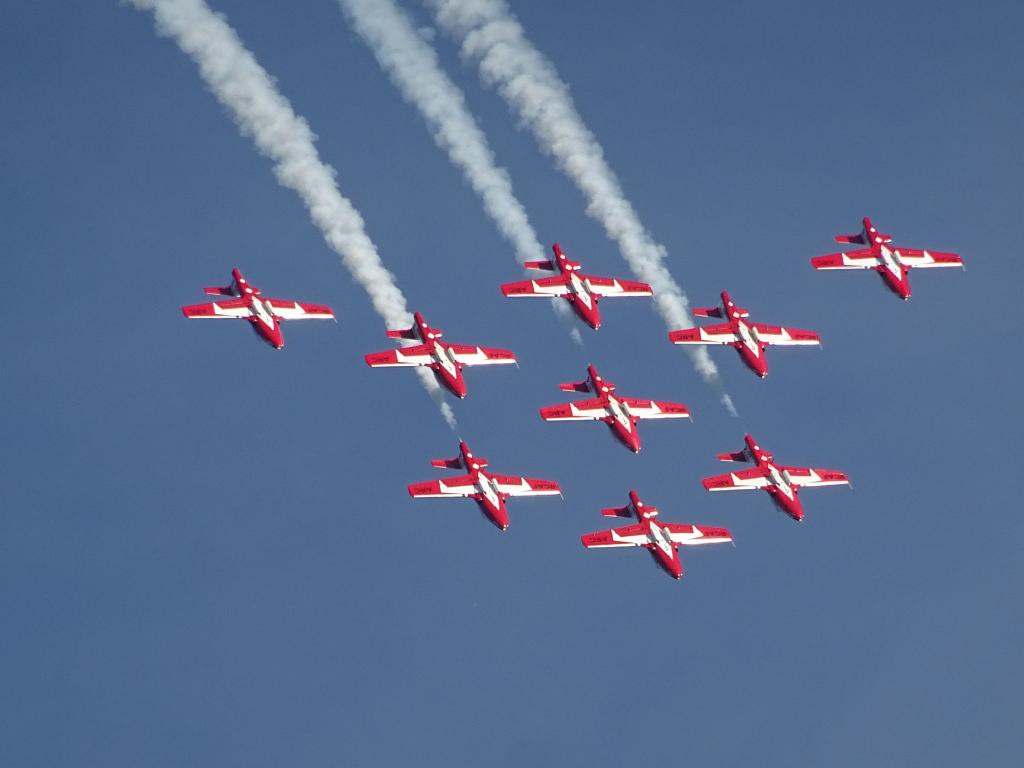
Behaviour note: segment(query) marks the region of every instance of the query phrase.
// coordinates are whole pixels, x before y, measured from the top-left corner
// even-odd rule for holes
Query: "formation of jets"
[[[460,441],[457,457],[430,461],[435,468],[461,470],[464,474],[408,485],[412,498],[467,498],[475,501],[486,518],[503,531],[510,526],[506,502],[510,497],[562,495],[562,488],[554,481],[488,472],[489,461],[473,453],[465,441]],[[626,506],[601,510],[603,516],[633,518],[633,524],[582,535],[584,548],[642,547],[649,551],[657,564],[676,580],[684,575],[678,547],[732,542],[728,529],[700,525],[658,522],[658,508],[645,505],[633,489]],[[428,367],[449,392],[461,399],[468,393],[462,370],[467,366],[518,364],[510,350],[450,343],[416,311],[411,328],[387,331],[386,335],[404,344],[398,348],[364,356],[369,367]],[[616,393],[616,385],[602,377],[591,364],[583,381],[559,384],[562,391],[585,393],[592,397],[539,409],[543,421],[604,421],[616,439],[635,454],[642,448],[637,426],[640,419],[690,419],[690,410],[681,403],[625,397]],[[776,464],[773,455],[747,433],[742,450],[716,455],[721,461],[750,463],[754,466],[702,479],[707,491],[763,490],[791,518],[800,522],[804,517],[800,488],[851,484],[846,474],[838,470]],[[820,336],[814,331],[750,322],[748,310],[736,305],[728,292],[722,290],[720,306],[694,309],[694,316],[719,319],[722,323],[670,331],[672,344],[717,344],[735,346],[743,362],[762,379],[769,373],[765,353],[767,346],[821,346]],[[556,276],[503,284],[501,290],[507,297],[546,297],[566,300],[585,323],[596,331],[602,324],[597,302],[602,298],[653,296],[652,287],[644,283],[582,274],[580,262],[569,260],[558,244],[553,245],[553,260],[525,263],[526,268],[556,272]],[[257,334],[276,349],[284,348],[281,320],[335,318],[328,306],[266,298],[234,268],[229,286],[205,288],[205,293],[227,299],[181,307],[187,318],[231,318],[247,320]],[[892,237],[878,232],[867,217],[859,234],[836,236],[836,241],[867,246],[862,249],[812,258],[814,269],[875,269],[890,289],[905,300],[911,296],[907,273],[912,268],[964,266],[960,255],[891,246]]]

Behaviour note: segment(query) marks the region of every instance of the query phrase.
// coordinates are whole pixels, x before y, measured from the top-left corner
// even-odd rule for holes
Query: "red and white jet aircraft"
[[[564,298],[573,308],[582,320],[595,330],[600,328],[601,322],[598,301],[606,297],[638,297],[654,295],[651,286],[645,283],[581,274],[581,262],[569,260],[556,242],[553,246],[554,260],[527,262],[523,266],[532,269],[558,272],[559,276],[507,283],[500,287],[506,297],[525,297]]]
[[[760,377],[765,378],[769,372],[764,350],[768,345],[785,346],[795,345],[808,346],[820,345],[820,339],[817,333],[811,331],[747,322],[743,319],[750,315],[747,309],[735,306],[727,291],[721,291],[722,304],[718,307],[693,309],[693,315],[701,317],[725,318],[728,322],[723,324],[671,331],[668,335],[673,344],[723,344],[735,347],[744,363]]]
[[[907,272],[912,268],[965,267],[959,254],[889,246],[893,236],[878,232],[869,218],[864,217],[861,233],[835,236],[836,242],[868,245],[863,249],[811,258],[812,267],[817,270],[873,269],[879,273],[888,287],[904,301],[912,295]]]
[[[204,287],[204,292],[210,295],[228,296],[232,299],[182,307],[183,316],[193,319],[231,318],[248,320],[255,332],[264,340],[276,349],[284,348],[284,340],[279,320],[334,319],[334,314],[330,307],[319,305],[262,297],[260,289],[247,282],[238,268],[233,268],[232,281],[227,287]]]
[[[632,525],[583,535],[580,540],[585,548],[643,547],[650,551],[658,565],[677,580],[683,576],[683,567],[677,550],[681,545],[688,546],[723,543],[733,541],[730,532],[723,528],[672,523],[659,524],[654,520],[658,514],[657,508],[644,505],[635,490],[629,490],[629,505],[618,508],[602,509],[601,514],[607,517],[635,517],[638,522]]]
[[[369,354],[364,357],[370,367],[391,367],[424,366],[432,369],[439,382],[459,398],[464,398],[468,392],[462,371],[465,366],[516,364],[515,354],[507,350],[445,343],[438,340],[443,336],[440,329],[430,327],[420,313],[416,312],[413,326],[406,330],[388,330],[386,335],[391,338],[418,340],[420,344],[389,351]]]
[[[603,421],[608,425],[615,437],[634,453],[639,453],[641,442],[636,426],[639,419],[690,418],[690,412],[684,404],[640,399],[615,396],[615,384],[602,378],[591,364],[587,369],[587,379],[581,382],[560,384],[559,388],[564,391],[592,392],[597,398],[540,408],[540,416],[546,421]]]
[[[475,456],[465,441],[459,441],[459,455],[451,459],[431,460],[432,467],[468,470],[469,474],[438,481],[430,481],[408,485],[408,493],[415,498],[471,498],[475,500],[484,514],[502,531],[509,527],[509,518],[505,503],[506,499],[513,496],[562,495],[558,484],[552,481],[515,476],[493,474],[483,471],[488,465],[487,459]]]
[[[701,481],[707,491],[753,490],[760,489],[766,490],[779,508],[795,520],[801,521],[805,515],[798,493],[800,487],[817,487],[835,485],[851,485],[847,475],[837,470],[785,466],[775,464],[772,454],[761,448],[751,435],[746,434],[744,448],[739,452],[718,454],[718,458],[723,461],[751,462],[757,465],[752,468],[706,478]]]

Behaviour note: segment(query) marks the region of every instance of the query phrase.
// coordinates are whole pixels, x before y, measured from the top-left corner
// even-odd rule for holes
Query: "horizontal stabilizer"
[[[205,294],[219,296],[235,296],[236,294],[233,286],[230,285],[225,287],[206,287],[203,289]]]
[[[404,330],[386,330],[386,337],[391,338],[417,340],[418,338],[415,327]]]
[[[526,261],[523,266],[526,268],[550,271],[557,271],[555,266],[550,260],[546,260],[542,261]]]
[[[615,508],[606,508],[601,510],[601,514],[606,517],[623,517],[628,518],[632,516],[631,509],[627,504],[626,506]]]
[[[700,317],[705,317],[722,318],[723,316],[722,311],[720,307],[713,307],[709,308],[696,308],[692,310],[692,315]]]
[[[563,391],[572,392],[589,392],[590,389],[588,381],[583,381],[581,382],[568,382],[559,384],[559,389]]]
[[[724,453],[717,454],[717,458],[722,461],[744,462],[748,460],[747,456],[745,451],[738,451],[740,452]]]
[[[438,468],[459,469],[463,468],[462,458],[461,456],[450,459],[439,459],[431,460],[431,466]]]
[[[834,236],[834,241],[841,243],[861,244],[862,245],[867,244],[862,233],[855,233],[857,234],[841,235]]]

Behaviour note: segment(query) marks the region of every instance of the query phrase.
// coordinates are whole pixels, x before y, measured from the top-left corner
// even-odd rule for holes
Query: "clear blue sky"
[[[1022,197],[1020,3],[993,2],[940,10],[930,3],[519,3],[516,9],[534,43],[554,61],[648,228],[670,249],[670,267],[698,307],[728,289],[761,320],[819,330],[825,350],[774,350],[770,378],[759,382],[728,348],[712,350],[743,418],[726,415],[645,301],[606,302],[605,327],[578,350],[543,304],[503,300],[496,286],[521,274],[477,202],[330,1],[216,3],[319,136],[319,146],[407,295],[451,340],[516,349],[522,368],[469,370],[470,398],[455,405],[463,436],[499,470],[559,480],[566,498],[512,501],[510,531],[500,534],[469,503],[411,501],[405,484],[437,476],[427,460],[455,454],[456,441],[409,371],[368,370],[361,356],[388,347],[382,324],[289,192],[204,88],[191,61],[153,31],[152,17],[116,4],[13,1],[0,31],[0,241],[5,299],[0,468],[0,765],[27,766],[645,765],[1014,765],[1021,755],[1022,581],[1020,334]],[[628,274],[616,250],[584,212],[580,198],[441,35],[435,39],[545,242],[557,240],[597,274]],[[631,486],[672,521],[729,526],[737,546],[685,552],[682,584],[665,577],[641,551],[584,552],[577,536],[606,526],[598,508],[624,503]],[[535,409],[567,399],[555,384],[580,378],[591,360],[627,394],[687,402],[696,421],[645,424],[643,453],[633,457],[595,425],[543,425]],[[857,488],[806,491],[807,521],[796,525],[759,494],[707,495],[698,480],[723,469],[713,454],[737,449],[750,430],[784,462],[845,469]],[[288,348],[276,354],[239,324],[187,323],[178,312],[237,265],[270,295],[332,304],[340,323],[287,325]],[[902,304],[870,273],[815,274],[807,263],[867,214],[905,245],[962,252],[969,271],[914,272],[912,301]]]

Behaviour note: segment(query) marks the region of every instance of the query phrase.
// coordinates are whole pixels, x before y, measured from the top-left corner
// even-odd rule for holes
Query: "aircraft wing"
[[[732,344],[740,341],[739,337],[728,324],[721,324],[673,331],[669,332],[669,339],[675,344]]]
[[[540,413],[542,418],[547,421],[596,420],[608,417],[610,413],[599,399],[590,399],[559,405],[541,408]]]
[[[733,541],[731,534],[727,529],[705,526],[699,526],[687,524],[669,523],[659,526],[668,532],[669,537],[673,543],[690,546],[723,543]]]
[[[443,479],[412,484],[408,486],[408,491],[411,496],[419,498],[468,497],[474,496],[479,492],[470,475],[463,475]]]
[[[866,269],[878,267],[883,264],[880,254],[872,248],[847,252],[830,254],[812,258],[811,263],[814,269],[834,270],[839,269]]]
[[[185,317],[192,319],[208,319],[225,318],[242,319],[251,317],[252,313],[246,299],[236,299],[185,306],[181,308]]]
[[[630,415],[643,419],[682,418],[690,418],[690,412],[684,404],[633,398],[618,398],[628,407]]]
[[[448,346],[457,362],[467,366],[483,365],[516,364],[515,354],[507,350],[455,344],[449,344]]]
[[[557,495],[561,494],[560,486],[552,481],[508,475],[490,475],[491,480],[495,483],[499,492],[511,496],[526,496]]]
[[[500,288],[506,297],[563,297],[568,295],[567,279],[562,276],[554,276],[503,284]]]
[[[705,478],[701,481],[707,491],[712,491],[751,490],[762,489],[770,485],[767,475],[757,467]]]
[[[758,340],[767,344],[787,346],[794,345],[820,345],[820,338],[816,332],[757,323],[752,323],[751,327],[755,329]]]
[[[905,266],[915,268],[961,267],[965,266],[959,254],[945,253],[899,247],[894,250],[899,254],[900,260]]]
[[[435,361],[427,345],[416,345],[382,352],[369,354],[365,356],[366,363],[372,367],[387,367],[420,366],[430,365]]]
[[[791,467],[780,466],[779,469],[783,471],[792,484],[799,487],[817,487],[835,485],[850,485],[849,477],[844,473],[836,470],[815,468]]]
[[[600,297],[615,297],[648,296],[654,295],[650,285],[641,282],[594,276],[580,275],[581,279],[589,283],[591,292]]]
[[[581,540],[585,548],[602,548],[648,546],[650,542],[645,525],[635,524],[628,526],[581,535]]]
[[[267,299],[273,309],[273,314],[280,318],[289,320],[310,319],[334,319],[334,314],[330,307],[320,305],[275,299]]]

